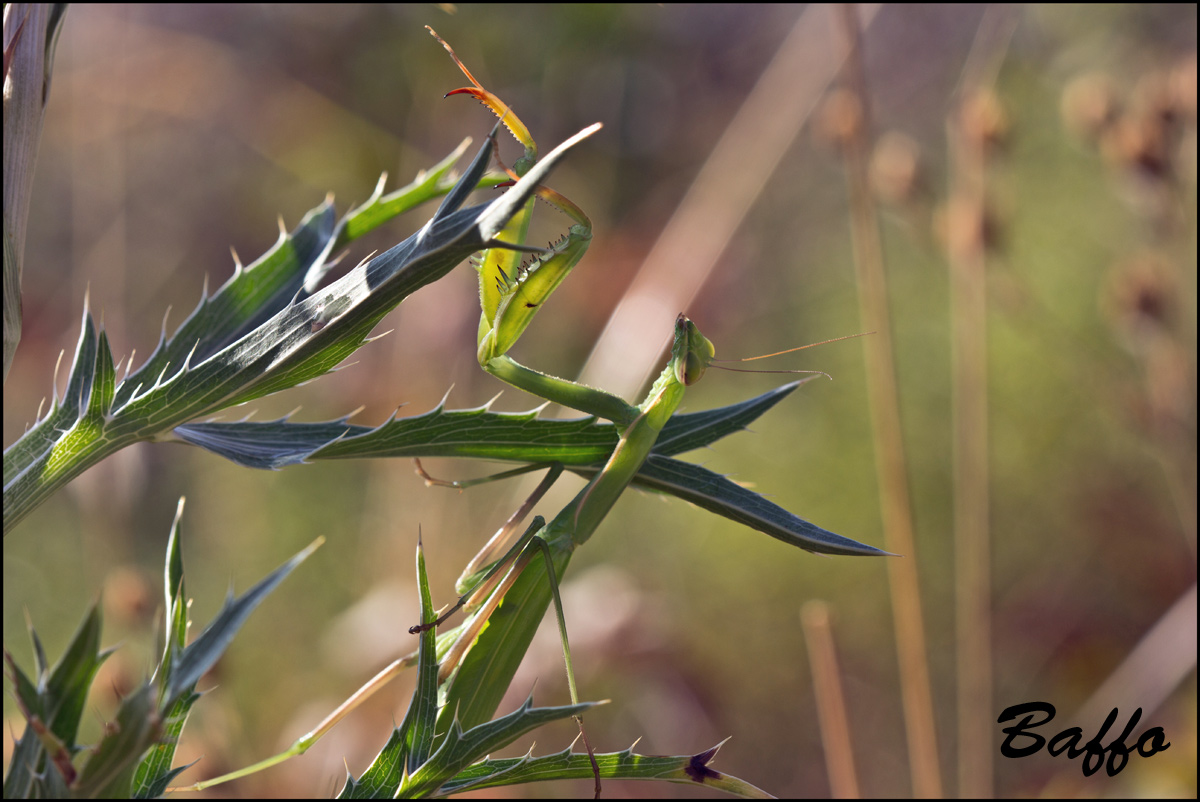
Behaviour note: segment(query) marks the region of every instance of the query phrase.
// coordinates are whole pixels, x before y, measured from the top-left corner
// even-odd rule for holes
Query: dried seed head
[[[1146,250],[1114,266],[1108,278],[1106,290],[1102,300],[1103,311],[1122,339],[1135,341],[1169,328],[1177,312],[1177,300],[1180,290],[1179,273],[1165,255],[1156,250]]]
[[[1140,391],[1130,402],[1135,419],[1146,428],[1161,435],[1174,438],[1182,435],[1193,427],[1195,403],[1194,392],[1194,372],[1188,355],[1190,350],[1175,331],[1183,282],[1179,267],[1163,252],[1147,250],[1115,266],[1109,277],[1106,291],[1101,298],[1101,308],[1122,344],[1138,358],[1142,367]]]
[[[942,243],[949,259],[956,263],[972,259],[981,251],[994,251],[1000,246],[1000,234],[999,225],[991,208],[978,202],[972,198],[959,194],[951,199],[935,213],[934,224],[935,234]]]
[[[959,112],[959,120],[962,132],[969,142],[975,143],[987,153],[997,149],[1001,149],[1007,144],[1010,128],[1009,117],[998,96],[989,89],[980,89],[971,93],[964,101]]]
[[[1165,130],[1157,121],[1127,113],[1107,131],[1100,141],[1101,154],[1115,168],[1134,171],[1148,178],[1160,180],[1170,176],[1172,161]]]
[[[1195,117],[1195,62],[1194,57],[1184,60],[1173,69],[1148,72],[1139,79],[1130,97],[1127,111],[1105,132],[1100,141],[1101,153],[1113,167],[1130,171],[1143,178],[1156,182],[1171,182],[1177,178],[1178,162],[1185,144],[1185,128]]]

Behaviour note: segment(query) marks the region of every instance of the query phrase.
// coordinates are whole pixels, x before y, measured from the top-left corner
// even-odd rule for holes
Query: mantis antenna
[[[742,358],[724,360],[712,358],[708,360],[710,367],[733,372],[784,374],[810,373],[823,375],[832,380],[831,376],[826,372],[817,370],[800,370],[790,369],[768,370],[740,369],[712,363],[739,362],[745,362],[758,360],[786,354],[843,340],[866,336],[877,332],[874,331],[837,337],[768,354]]]

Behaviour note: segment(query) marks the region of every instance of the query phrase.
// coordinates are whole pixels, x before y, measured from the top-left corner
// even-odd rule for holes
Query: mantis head
[[[681,313],[677,318],[672,356],[676,379],[685,386],[689,386],[699,381],[709,367],[738,372],[771,373],[808,373],[824,375],[828,378],[833,378],[823,371],[805,370],[750,370],[714,365],[713,362],[734,361],[751,361],[801,350],[811,347],[874,333],[870,332],[835,338],[770,354],[733,360],[718,360],[714,358],[715,349],[711,341],[700,332],[693,322]]]
[[[691,320],[681,313],[676,321],[674,342],[672,352],[676,379],[685,386],[689,386],[699,381],[712,361],[715,354],[715,348],[709,339],[702,334]]]

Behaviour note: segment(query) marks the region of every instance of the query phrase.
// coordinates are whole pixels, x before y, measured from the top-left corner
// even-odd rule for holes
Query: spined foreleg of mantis
[[[572,219],[567,233],[544,252],[523,264],[523,253],[509,248],[491,248],[483,253],[478,263],[481,316],[478,334],[477,357],[482,368],[513,386],[559,404],[613,421],[621,430],[633,421],[632,407],[615,395],[540,373],[517,363],[506,353],[521,336],[543,304],[585,254],[592,237],[592,223],[578,206],[550,188],[539,187],[536,196]],[[493,112],[524,148],[524,154],[508,172],[513,180],[523,176],[537,161],[537,145],[513,109],[480,84],[441,38],[431,30],[473,84],[447,94],[470,94]],[[534,200],[495,238],[520,247],[525,242]]]

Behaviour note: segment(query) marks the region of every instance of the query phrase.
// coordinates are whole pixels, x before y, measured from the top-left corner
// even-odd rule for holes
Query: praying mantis
[[[490,682],[490,692],[480,692],[478,682],[461,682],[464,676],[512,676],[552,598],[555,604],[573,704],[578,702],[557,582],[574,550],[588,540],[631,482],[652,449],[664,425],[678,409],[687,386],[696,383],[714,361],[715,347],[683,313],[676,319],[670,360],[641,403],[633,405],[616,395],[542,373],[521,365],[507,354],[545,301],[584,255],[591,240],[591,222],[577,206],[553,190],[540,186],[536,195],[573,220],[567,234],[527,264],[520,264],[533,198],[497,238],[509,244],[487,250],[477,263],[482,312],[479,326],[477,355],[481,368],[509,384],[550,401],[613,422],[620,438],[602,470],[547,524],[539,517],[501,558],[491,561],[520,526],[521,520],[561,473],[561,465],[530,466],[499,474],[495,479],[546,466],[548,473],[531,496],[472,561],[458,582],[459,602],[435,620],[412,627],[413,634],[441,624],[455,611],[466,607],[468,615],[442,659],[439,679],[445,682],[456,676],[444,696],[443,716],[457,716],[466,726],[491,715],[507,682]],[[508,173],[516,181],[536,162],[536,143],[514,111],[476,80],[447,43],[430,28],[473,85],[446,94],[467,94],[477,99],[497,116],[526,150]],[[417,467],[427,483],[463,487],[469,483],[437,481]],[[600,773],[592,759],[599,794]],[[458,694],[458,687],[471,688],[469,695]]]
[[[699,381],[715,360],[715,347],[684,314],[676,318],[670,359],[640,404],[630,404],[617,395],[538,372],[515,361],[508,354],[541,307],[585,253],[592,237],[591,222],[578,206],[547,187],[539,186],[532,197],[491,240],[477,262],[481,314],[477,338],[477,357],[481,368],[511,385],[550,401],[611,422],[618,436],[614,447],[600,469],[587,468],[588,482],[549,522],[539,515],[510,546],[526,517],[565,469],[560,463],[533,463],[480,480],[450,483],[431,478],[418,463],[416,468],[428,484],[462,487],[542,469],[547,471],[535,490],[468,565],[457,585],[459,600],[443,613],[408,630],[427,639],[458,610],[466,610],[463,622],[436,637],[437,719],[432,731],[450,741],[454,733],[481,727],[492,718],[548,607],[555,604],[572,704],[580,709],[557,582],[576,548],[588,540],[638,474],[683,399],[687,387]],[[394,661],[285,752],[242,770],[193,786],[196,790],[257,771],[304,752],[343,717],[403,669],[418,663],[417,653]],[[477,81],[443,40],[431,29],[473,85],[447,93],[472,95],[492,111],[525,149],[507,175],[517,181],[537,164],[537,146],[522,121],[507,105]],[[524,246],[535,199],[540,198],[572,220],[566,234],[546,249]],[[599,765],[583,735],[598,794],[601,776],[630,776],[619,755],[604,756]],[[691,780],[704,783],[710,752],[695,756],[685,772]],[[845,539],[834,553],[883,553]],[[482,172],[456,186],[452,195],[471,191]],[[401,784],[398,791],[416,793],[415,786]],[[311,324],[324,327],[321,316]]]

